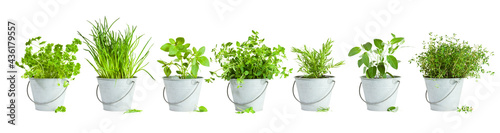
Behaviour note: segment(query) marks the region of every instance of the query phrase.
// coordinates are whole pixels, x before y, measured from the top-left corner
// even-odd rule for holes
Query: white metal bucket
[[[107,111],[125,111],[130,109],[131,107],[132,102],[135,89],[135,83],[137,78],[136,77],[132,78],[122,79],[111,79],[101,78],[97,77],[99,86],[96,89],[96,95],[98,99],[103,105],[103,109]],[[102,100],[97,96],[99,91],[100,92]]]
[[[394,78],[376,79],[369,79],[364,76],[361,77],[362,83],[360,83],[359,92],[360,97],[367,105],[367,109],[371,111],[387,111],[388,108],[395,105],[396,103],[397,95],[400,82],[400,77],[398,76],[394,76]],[[365,101],[361,95],[361,85],[364,89],[364,95],[366,99]]]
[[[460,101],[461,92],[464,80],[463,78],[444,78],[440,79],[432,78],[425,78],[426,88],[427,86],[426,95],[426,99],[429,104],[430,102],[431,110],[438,111],[456,111]],[[428,96],[429,99],[427,99],[427,94]]]
[[[41,111],[54,111],[58,106],[62,106],[64,104],[65,94],[66,89],[68,89],[63,86],[64,85],[64,81],[67,81],[67,79],[44,79],[30,78],[28,84],[29,86],[31,82],[31,84],[33,99],[29,96],[28,90],[27,86],[27,91],[28,97],[31,101],[35,103],[35,109]]]
[[[302,76],[297,76],[296,75],[294,84],[292,87],[292,93],[295,99],[300,103],[301,103],[301,109],[307,111],[316,111],[320,108],[329,108],[331,96],[331,93],[335,84],[335,81],[333,76],[329,76],[325,78],[302,78]],[[299,100],[295,95],[293,88],[294,90],[295,83],[296,83],[299,96]]]
[[[255,111],[259,111],[263,110],[264,101],[265,97],[265,92],[267,88],[268,82],[266,79],[244,79],[243,82],[245,83],[240,84],[240,86],[238,89],[238,84],[236,79],[231,79],[228,85],[227,91],[227,95],[229,99],[232,103],[234,103],[236,112],[237,111],[241,111],[247,109],[245,108],[253,107],[254,112]],[[229,86],[231,87],[232,95],[234,102],[229,96]]]
[[[171,76],[169,77],[163,77],[164,81],[165,87],[163,91],[163,97],[165,101],[169,104],[169,109],[172,111],[190,112],[196,110],[199,99],[199,97],[203,80],[202,76],[197,78],[198,79],[181,79],[180,80],[178,76]],[[168,100],[165,99],[165,94],[166,94],[168,98],[167,97]]]

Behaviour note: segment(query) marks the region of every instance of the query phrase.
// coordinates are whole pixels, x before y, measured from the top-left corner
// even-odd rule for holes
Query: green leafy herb
[[[197,111],[196,109],[195,112],[207,112],[208,111],[206,107],[202,106],[199,106]]]
[[[246,109],[241,111],[237,111],[236,114],[250,113],[254,114],[255,112],[253,109],[253,107],[250,107]]]
[[[482,45],[478,45],[470,46],[467,41],[459,40],[461,39],[456,38],[456,34],[453,34],[453,36],[440,36],[436,35],[431,32],[429,41],[427,42],[424,41],[423,45],[425,51],[421,53],[416,55],[416,57],[410,60],[410,63],[415,62],[420,68],[420,72],[422,72],[425,77],[434,78],[469,78],[467,77],[480,78],[480,73],[488,73],[492,75],[495,73],[491,71],[487,71],[483,69],[483,65],[489,65],[488,61],[490,57],[494,55],[493,52],[489,52],[487,49],[482,47]]]
[[[330,108],[331,107],[325,107],[327,108],[323,107],[319,107],[317,110],[317,112],[328,112]]]
[[[168,56],[177,58],[174,60],[169,62],[158,60],[159,63],[163,64],[163,69],[167,78],[172,74],[171,66],[177,67],[178,71],[175,72],[180,75],[179,78],[184,79],[192,79],[198,77],[199,67],[200,64],[208,67],[210,62],[207,57],[202,55],[205,53],[205,48],[204,46],[197,50],[194,46],[191,51],[191,49],[189,49],[190,43],[184,43],[185,39],[183,37],[179,37],[175,40],[172,38],[170,38],[169,43],[164,44],[160,49],[169,53]],[[209,83],[210,81],[205,80]]]
[[[89,38],[85,37],[79,31],[78,33],[84,40],[89,49],[84,50],[89,52],[93,58],[95,63],[91,63],[87,58],[87,60],[98,74],[100,78],[122,79],[125,78],[133,78],[136,73],[140,71],[144,71],[150,75],[150,77],[154,79],[149,72],[143,68],[149,64],[144,62],[149,53],[149,49],[146,49],[150,39],[146,43],[139,54],[134,53],[134,52],[138,46],[143,35],[138,36],[134,35],[137,27],[135,26],[129,26],[124,32],[111,30],[112,27],[118,19],[109,24],[105,17],[103,21],[95,21],[95,24],[89,21],[93,28]]]
[[[395,106],[392,106],[388,108],[387,111],[390,112],[397,112],[399,108]]]
[[[126,111],[122,114],[129,113],[133,113],[142,112],[142,110],[132,109],[130,109]]]
[[[55,113],[62,112],[66,112],[66,107],[64,106],[59,106],[55,111]]]
[[[460,108],[461,107],[457,107],[457,112],[463,112],[467,114],[468,113],[472,112],[473,110],[472,106],[463,106]]]
[[[389,66],[395,69],[398,69],[398,65],[399,61],[395,56],[393,56],[394,52],[404,43],[404,37],[397,37],[392,33],[393,39],[385,43],[380,39],[374,39],[373,44],[369,42],[361,45],[362,49],[360,47],[356,47],[352,48],[348,54],[348,56],[353,56],[359,54],[362,50],[365,51],[361,55],[358,61],[358,67],[364,66],[363,73],[365,73],[367,78],[387,78],[387,75],[394,77],[388,71]],[[371,45],[375,45],[374,49]]]
[[[333,60],[335,59],[327,57],[331,54],[332,50],[331,51],[333,41],[329,39],[328,39],[326,43],[323,43],[322,47],[319,51],[315,49],[311,50],[308,49],[306,45],[305,44],[303,49],[292,47],[292,52],[297,53],[297,57],[300,68],[299,68],[298,72],[303,72],[307,74],[303,77],[306,78],[324,78],[326,73],[332,74],[331,73],[330,69],[339,67],[339,66],[344,64],[344,61],[341,61],[335,64],[334,64]]]
[[[77,59],[75,55],[78,50],[78,45],[82,44],[80,40],[75,38],[71,44],[66,44],[64,49],[62,44],[47,43],[46,41],[40,41],[41,37],[36,37],[29,40],[26,44],[25,54],[20,63],[16,61],[15,64],[21,68],[25,70],[25,72],[22,78],[55,78],[62,79],[66,78],[74,81],[74,76],[79,75],[81,65],[78,63],[74,63]],[[63,86],[67,87],[69,83],[65,81]],[[34,48],[38,48],[39,51],[33,52]]]
[[[224,43],[220,47],[216,46],[213,50],[215,57],[215,61],[222,67],[223,73],[219,76],[215,71],[210,73],[225,80],[236,79],[239,84],[243,83],[243,79],[273,79],[273,77],[281,75],[281,77],[287,77],[292,70],[285,67],[281,67],[282,59],[285,58],[286,60],[285,48],[280,46],[271,48],[263,44],[264,39],[259,39],[258,35],[260,33],[253,31],[253,35],[249,36],[247,41],[241,43],[237,41],[234,46],[232,42]]]

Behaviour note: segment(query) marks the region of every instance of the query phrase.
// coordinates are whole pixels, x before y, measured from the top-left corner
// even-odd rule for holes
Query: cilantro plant
[[[367,78],[387,78],[387,75],[393,77],[393,75],[387,71],[389,64],[393,69],[398,69],[398,65],[399,61],[393,55],[396,50],[404,43],[404,37],[397,37],[393,34],[391,34],[393,38],[385,44],[381,39],[374,39],[373,43],[376,47],[372,47],[372,43],[368,42],[360,46],[362,47],[355,47],[350,50],[348,55],[353,56],[359,54],[362,50],[365,51],[361,55],[358,61],[358,67],[364,66],[363,72]]]
[[[73,77],[80,73],[80,69],[81,65],[79,63],[75,63],[76,59],[77,59],[75,55],[78,50],[78,45],[81,45],[81,41],[75,38],[71,44],[64,45],[65,49],[61,44],[48,43],[45,41],[40,41],[41,37],[36,37],[29,40],[26,44],[25,54],[20,63],[16,61],[16,65],[25,70],[25,72],[22,78],[54,78],[61,79],[66,78],[72,80],[76,79]],[[69,83],[65,81],[63,86],[67,87]],[[38,51],[34,52],[34,48],[38,48]]]
[[[243,79],[272,79],[276,76],[287,77],[292,70],[285,67],[281,67],[282,59],[286,57],[285,52],[285,48],[280,46],[271,48],[263,44],[264,39],[259,39],[258,32],[252,30],[253,35],[249,36],[247,41],[241,43],[237,41],[234,46],[232,42],[225,43],[220,45],[220,47],[216,46],[213,50],[215,57],[215,61],[221,65],[223,72],[220,76],[215,71],[210,73],[225,80],[236,79],[239,84],[243,83]]]
[[[488,61],[490,56],[494,56],[493,52],[489,52],[487,49],[482,47],[482,45],[478,45],[470,46],[467,41],[461,40],[457,38],[455,33],[453,36],[439,36],[432,33],[429,33],[430,37],[428,42],[423,41],[424,49],[425,51],[421,53],[416,55],[416,57],[410,60],[410,64],[414,62],[420,67],[420,72],[422,72],[425,77],[434,78],[466,78],[470,77],[479,78],[481,73],[488,73],[492,75],[495,73],[493,72],[484,70],[482,65],[489,65]]]
[[[146,50],[147,45],[149,44],[149,39],[139,54],[134,53],[134,52],[138,46],[143,35],[138,36],[134,35],[137,27],[135,26],[129,26],[124,32],[110,30],[118,18],[112,23],[110,25],[105,17],[103,21],[95,21],[95,24],[89,21],[93,28],[89,38],[85,37],[79,31],[78,33],[84,40],[89,49],[84,50],[88,51],[94,59],[94,63],[91,63],[87,58],[87,60],[98,74],[100,78],[120,79],[127,78],[133,78],[136,73],[140,71],[144,71],[150,75],[154,79],[149,72],[144,69],[144,68],[148,63],[143,64],[149,53],[150,47]]]
[[[315,49],[309,50],[305,44],[303,49],[295,48],[297,47],[292,47],[292,52],[297,53],[297,59],[300,67],[298,71],[299,72],[303,72],[307,74],[302,77],[307,78],[324,78],[326,73],[331,73],[330,69],[339,67],[339,66],[344,64],[344,60],[337,63],[333,63],[334,59],[327,57],[331,54],[332,50],[331,51],[333,41],[329,39],[328,39],[326,43],[323,43],[322,47],[319,51]]]
[[[180,75],[179,78],[184,79],[190,79],[197,78],[198,73],[200,64],[204,66],[209,66],[209,61],[207,57],[203,56],[205,50],[204,46],[197,50],[194,46],[192,49],[188,49],[191,43],[184,43],[185,39],[183,37],[179,37],[174,40],[173,38],[168,39],[171,42],[164,44],[160,49],[168,53],[168,57],[175,57],[176,59],[172,61],[168,62],[162,60],[158,60],[159,63],[163,64],[164,72],[167,78],[172,74],[171,66],[178,67],[176,73]],[[207,79],[210,80],[212,79]]]
[[[62,112],[66,112],[66,107],[64,106],[59,106],[55,111],[55,113]]]
[[[195,112],[207,112],[208,111],[206,107],[202,106],[199,106],[197,111],[196,109]]]
[[[325,107],[327,108],[323,107],[319,107],[317,110],[317,112],[328,112],[330,108],[331,107]]]
[[[246,109],[241,111],[237,111],[236,114],[239,114],[250,113],[254,114],[255,112],[253,109],[253,107],[250,107]]]
[[[132,109],[130,109],[126,111],[122,114],[129,113],[135,113],[142,112],[142,110]]]

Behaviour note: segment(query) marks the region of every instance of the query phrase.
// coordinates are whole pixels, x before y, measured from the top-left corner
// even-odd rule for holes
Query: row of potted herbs
[[[184,38],[169,39],[168,43],[162,45],[160,49],[166,52],[173,60],[168,61],[158,60],[162,65],[165,76],[164,81],[163,97],[172,111],[196,111],[201,88],[204,81],[210,83],[216,79],[212,77],[205,79],[198,75],[200,65],[208,67],[212,61],[220,64],[221,69],[214,71],[209,71],[212,75],[228,81],[227,92],[228,99],[234,104],[237,111],[245,112],[262,110],[266,91],[269,81],[275,77],[286,78],[292,72],[291,68],[280,66],[285,57],[285,47],[269,47],[264,44],[264,39],[259,38],[258,32],[252,31],[253,35],[249,36],[247,41],[241,42],[230,42],[217,45],[212,51],[215,57],[210,59],[205,56],[205,47],[198,48],[190,47],[190,43],[186,43]],[[130,26],[122,32],[110,30],[118,19],[110,23],[105,19],[93,22],[90,36],[85,36],[78,32],[87,46],[85,50],[93,57],[93,61],[87,59],[99,76],[97,78],[96,97],[103,105],[103,109],[109,111],[124,111],[130,109],[137,78],[135,74],[140,71],[146,72],[154,79],[144,68],[148,63],[144,62],[151,48],[149,41],[142,47],[138,47],[142,35],[135,35],[136,26]],[[467,41],[460,40],[454,36],[440,36],[430,33],[430,40],[424,43],[424,51],[409,61],[418,65],[422,71],[427,87],[425,98],[430,104],[432,110],[443,111],[455,110],[459,103],[462,86],[465,78],[479,78],[481,73],[494,74],[494,72],[484,70],[482,65],[489,65],[488,58],[494,54],[488,51],[480,45],[469,46]],[[29,78],[28,87],[31,83],[33,99],[28,95],[29,99],[34,102],[37,110],[52,111],[63,105],[65,93],[70,80],[74,80],[76,75],[80,74],[80,64],[75,62],[76,58],[75,54],[82,42],[75,38],[71,44],[64,45],[49,43],[42,41],[40,36],[26,41],[26,53],[20,63],[16,62],[17,66],[26,70],[22,78]],[[384,111],[395,104],[400,83],[400,76],[393,75],[387,70],[397,69],[400,62],[394,55],[404,42],[404,38],[392,35],[392,39],[385,42],[379,38],[349,50],[349,56],[359,55],[358,67],[363,67],[363,73],[367,76],[362,76],[359,88],[360,99],[367,104],[367,110]],[[331,53],[333,40],[328,39],[319,50],[315,49],[292,47],[292,52],[296,53],[300,71],[305,75],[296,76],[292,89],[292,94],[301,105],[302,110],[313,111],[320,109],[329,108],[331,94],[335,84],[335,77],[326,74],[331,74],[331,69],[343,65],[344,61],[334,63]],[[295,86],[297,85],[298,99],[295,95]],[[360,92],[363,87],[364,98]],[[32,48],[39,48],[35,53]],[[232,98],[228,94],[231,90]]]

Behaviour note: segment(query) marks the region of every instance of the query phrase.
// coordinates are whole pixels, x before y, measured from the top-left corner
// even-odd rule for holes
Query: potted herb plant
[[[307,111],[316,111],[323,108],[329,108],[331,93],[335,84],[334,76],[324,75],[328,73],[332,74],[331,73],[330,69],[338,67],[344,64],[344,60],[334,64],[334,59],[328,56],[331,54],[332,50],[331,51],[333,41],[329,39],[322,46],[321,50],[309,50],[305,44],[302,50],[292,46],[292,52],[297,53],[297,59],[300,67],[298,71],[305,73],[305,75],[297,76],[295,78],[294,84],[292,87],[292,93],[294,97],[301,105],[301,109]],[[296,83],[300,100],[295,96],[294,89]]]
[[[429,41],[423,43],[425,51],[416,55],[416,57],[410,60],[410,63],[415,62],[420,68],[420,72],[422,72],[424,77],[427,89],[425,94],[427,102],[430,103],[431,110],[440,111],[454,111],[457,109],[459,102],[464,79],[469,77],[480,78],[480,73],[489,73],[493,76],[494,72],[484,70],[482,66],[486,64],[489,65],[488,60],[493,54],[480,45],[470,46],[467,41],[464,41],[457,38],[455,33],[453,36],[440,36],[436,35],[431,32]]]
[[[35,104],[35,109],[42,111],[53,111],[64,104],[65,93],[69,84],[69,79],[74,80],[75,76],[79,74],[81,65],[75,62],[77,57],[75,55],[78,50],[78,45],[81,45],[81,41],[75,38],[71,44],[66,44],[64,47],[60,44],[48,43],[45,41],[40,41],[41,37],[29,39],[26,43],[25,56],[21,59],[21,63],[17,62],[15,64],[26,71],[22,77],[23,78],[29,78],[28,86],[31,84],[33,99],[28,94],[28,98]],[[35,53],[34,48],[39,48]]]
[[[205,47],[201,47],[200,49],[193,48],[189,50],[190,43],[185,43],[185,39],[183,37],[179,37],[174,40],[173,38],[169,39],[169,43],[164,44],[161,48],[162,51],[168,52],[168,56],[176,58],[175,60],[169,62],[160,60],[157,61],[161,63],[166,77],[163,77],[165,87],[162,94],[165,101],[169,104],[170,110],[175,111],[194,111],[197,109],[197,105],[200,93],[201,85],[203,81],[203,77],[198,76],[199,68],[200,64],[204,66],[209,66],[209,61],[207,57],[203,55],[205,51]],[[172,72],[171,67],[175,66],[179,70],[175,72],[180,75],[177,76],[170,76]],[[165,92],[168,97],[168,102],[165,98]]]
[[[211,72],[211,74],[221,78],[229,82],[227,92],[228,97],[231,102],[235,104],[236,111],[243,111],[251,106],[254,111],[261,111],[263,108],[265,94],[269,80],[277,76],[287,77],[292,70],[285,67],[281,67],[282,59],[286,57],[285,52],[285,48],[280,46],[271,48],[263,44],[264,39],[259,39],[258,32],[252,31],[253,35],[249,36],[247,41],[241,43],[237,41],[234,46],[232,42],[224,43],[220,47],[216,46],[213,50],[215,57],[215,61],[221,65],[223,72],[220,76],[215,72]],[[229,97],[229,86],[231,86],[232,96],[234,101]]]
[[[361,55],[358,61],[358,67],[363,66],[363,73],[366,75],[361,77],[362,82],[360,83],[359,90],[359,95],[362,100],[367,104],[367,109],[373,111],[385,111],[396,103],[397,94],[400,82],[400,76],[395,76],[388,72],[387,70],[391,67],[398,70],[398,64],[399,62],[393,54],[404,42],[404,37],[397,37],[392,33],[392,39],[386,43],[379,39],[374,39],[373,45],[369,42],[361,45],[361,47],[355,47],[350,50],[348,54],[349,56],[353,56],[359,54],[362,50],[364,51]],[[364,95],[366,100],[361,96],[361,85],[364,89]]]
[[[88,47],[88,49],[86,49],[94,59],[94,63],[92,63],[87,59],[99,76],[97,77],[98,83],[96,90],[96,95],[98,99],[103,105],[103,109],[107,111],[125,111],[131,108],[137,77],[133,75],[140,71],[144,71],[147,73],[154,79],[144,68],[148,63],[144,64],[144,62],[149,53],[149,49],[145,49],[149,43],[149,40],[144,46],[139,54],[134,53],[140,42],[140,38],[144,35],[134,36],[137,26],[129,26],[124,32],[111,30],[112,26],[119,19],[117,19],[112,23],[110,25],[105,17],[103,21],[95,21],[95,24],[89,21],[93,27],[91,35],[90,33],[91,38],[84,37],[79,31],[78,33],[84,40]],[[97,96],[99,91],[101,95],[102,100]]]

